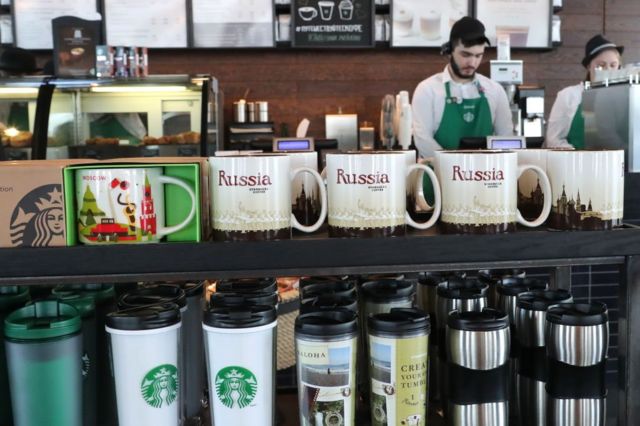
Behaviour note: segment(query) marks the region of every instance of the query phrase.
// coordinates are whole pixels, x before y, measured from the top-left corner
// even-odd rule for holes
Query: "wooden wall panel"
[[[218,78],[225,97],[225,119],[230,122],[232,102],[249,90],[248,100],[269,100],[271,116],[279,130],[281,123],[286,123],[291,133],[302,118],[311,119],[310,136],[324,137],[324,114],[337,112],[340,107],[344,113],[358,113],[361,121],[366,120],[378,124],[381,99],[386,94],[406,90],[411,93],[421,80],[443,69],[447,60],[435,49],[298,50],[279,48],[271,50],[198,50],[184,51],[174,50],[152,51],[150,60],[152,73],[210,73]],[[604,33],[615,42],[627,45],[626,62],[640,60],[640,51],[632,46],[640,46],[640,33],[637,29],[640,16],[640,0],[564,0],[564,6],[561,12],[563,45],[551,51],[512,51],[512,58],[525,60],[525,83],[543,85],[546,89],[546,111],[548,115],[557,91],[584,79],[585,69],[580,65],[586,41],[595,34]],[[488,74],[488,61],[496,56],[492,48],[487,54],[482,69]]]

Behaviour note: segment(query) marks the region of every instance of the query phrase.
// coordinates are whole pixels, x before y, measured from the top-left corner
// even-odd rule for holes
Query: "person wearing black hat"
[[[550,112],[544,146],[547,147],[584,148],[585,133],[584,126],[584,119],[582,111],[582,96],[584,89],[584,82],[567,87],[558,92],[556,99]],[[596,69],[610,70],[619,68],[621,64],[621,56],[624,50],[624,46],[618,46],[606,39],[601,35],[596,35],[589,40],[585,47],[585,55],[581,63],[587,70],[586,81],[593,81]]]
[[[443,72],[434,75],[419,83],[414,92],[412,106],[415,143],[421,157],[432,157],[435,150],[448,149],[457,149],[460,144],[460,139],[466,137],[482,137],[492,135],[513,135],[512,117],[506,93],[501,85],[476,72],[481,63],[485,49],[490,43],[485,34],[485,27],[479,20],[469,17],[463,17],[452,26],[448,43],[444,44],[442,53],[448,56],[449,62]]]

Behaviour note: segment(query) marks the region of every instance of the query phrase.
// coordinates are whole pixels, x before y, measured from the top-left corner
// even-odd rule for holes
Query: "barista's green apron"
[[[585,133],[585,127],[582,104],[580,103],[574,116],[572,120],[569,132],[567,137],[567,141],[576,149],[584,149]]]
[[[450,150],[459,148],[461,138],[468,137],[485,137],[493,134],[493,127],[490,106],[479,84],[475,83],[481,96],[473,99],[459,99],[451,96],[450,89],[450,82],[446,82],[445,87],[446,95],[444,112],[439,127],[435,133],[434,138],[443,149]],[[429,205],[433,205],[434,200],[433,189],[428,176],[423,175],[423,188],[425,197]]]

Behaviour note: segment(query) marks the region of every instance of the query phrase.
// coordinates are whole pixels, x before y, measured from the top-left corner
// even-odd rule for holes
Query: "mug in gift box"
[[[518,165],[517,153],[512,151],[480,151],[450,150],[452,151],[436,151],[435,167],[442,189],[442,208],[441,219],[443,231],[449,233],[473,233],[482,234],[515,231],[517,223],[530,227],[540,226],[547,218],[551,207],[549,178],[541,168],[533,165]],[[518,190],[518,177],[527,169],[535,171],[540,179],[542,191],[545,196],[543,209],[539,217],[532,221],[525,220],[517,208]]]
[[[550,216],[549,225],[555,229],[576,230],[597,230],[608,229],[621,225],[623,216],[624,194],[624,150],[553,150],[548,153],[547,162],[547,169],[552,190],[552,208]]]
[[[79,241],[85,244],[128,243],[148,243],[159,242],[164,236],[180,231],[189,225],[196,213],[196,200],[194,192],[186,181],[164,175],[161,167],[109,168],[80,169],[75,172],[76,209]],[[186,218],[180,223],[174,226],[165,226],[165,201],[163,184],[177,185],[190,196],[190,210]]]
[[[356,237],[401,236],[406,234],[406,224],[418,229],[427,229],[435,223],[439,215],[440,207],[440,188],[437,178],[430,168],[421,164],[408,165],[406,155],[400,152],[378,151],[361,151],[326,155],[326,171],[328,194],[328,207],[329,237]],[[423,170],[430,178],[434,184],[436,197],[434,213],[427,222],[419,223],[413,220],[407,211],[407,178],[417,169]]]
[[[258,154],[218,157],[210,157],[210,168],[211,214],[214,240],[225,241],[291,239],[291,227],[306,232],[315,232],[322,224],[326,216],[327,207],[325,187],[321,177],[315,170],[304,166],[290,171],[290,157],[282,154]],[[302,225],[292,213],[291,195],[292,191],[292,183],[301,173],[308,173],[315,179],[320,201],[320,211],[316,222],[310,226]]]

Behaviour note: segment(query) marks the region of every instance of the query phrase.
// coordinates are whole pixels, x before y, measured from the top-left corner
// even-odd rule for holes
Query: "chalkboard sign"
[[[292,22],[293,28],[292,43],[293,47],[371,47],[375,45],[374,28],[375,7],[374,0],[292,0]]]

